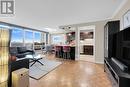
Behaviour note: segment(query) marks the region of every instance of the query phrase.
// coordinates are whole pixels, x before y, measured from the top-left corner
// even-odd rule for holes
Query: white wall
[[[76,28],[76,32],[78,32],[75,34],[79,36],[79,32],[78,34],[79,30],[78,28],[80,27],[87,26],[95,25],[95,53],[94,51],[95,55],[95,62],[98,63],[103,63],[104,61],[104,25],[105,25],[107,21],[105,19],[104,21],[100,21],[87,23],[78,24],[72,25],[71,26]],[[79,47],[78,43],[79,45],[79,41],[77,39],[79,39],[76,35],[76,49],[76,51],[77,49],[76,54],[79,52],[78,46]],[[79,58],[79,55],[76,55],[76,59],[77,58]]]
[[[71,26],[77,27],[88,26],[95,25],[96,26],[95,31],[95,61],[98,63],[103,63],[104,61],[104,26],[108,20],[104,21],[100,21],[88,23],[76,24]],[[130,10],[130,0],[127,0],[124,5],[117,13],[112,19],[113,20],[120,20],[121,21],[120,26],[121,31],[123,28],[123,20],[122,22],[123,18],[122,20],[124,14],[129,10]]]
[[[86,39],[84,40],[80,40],[80,45],[94,45],[94,39]]]
[[[113,18],[113,20],[117,19],[115,20],[120,20],[120,28],[122,31],[123,27],[123,16],[129,9],[130,11],[130,0],[125,0],[125,2],[123,6],[117,13]]]

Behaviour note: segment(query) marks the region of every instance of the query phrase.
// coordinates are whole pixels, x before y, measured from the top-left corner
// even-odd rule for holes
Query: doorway
[[[80,40],[79,44],[80,48],[79,46],[80,50],[79,48],[80,55],[80,59],[78,60],[81,60],[91,62],[95,62],[95,26],[86,26],[84,27],[80,27]]]

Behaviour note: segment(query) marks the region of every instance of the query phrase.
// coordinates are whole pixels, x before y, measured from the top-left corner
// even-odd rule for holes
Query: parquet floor
[[[60,61],[64,62],[63,63],[63,64],[56,68],[56,69],[49,73],[45,76],[39,80],[35,80],[31,78],[30,79],[30,87],[112,87],[111,84],[106,75],[104,72],[103,65],[97,64],[81,61],[76,61],[64,60],[64,61],[60,59],[56,59],[54,56],[50,56],[52,57],[49,57],[49,59]]]

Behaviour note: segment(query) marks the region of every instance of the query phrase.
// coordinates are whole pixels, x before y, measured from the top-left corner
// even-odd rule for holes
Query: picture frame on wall
[[[123,19],[123,29],[128,28],[126,27],[130,27],[130,10],[129,10],[124,14]]]

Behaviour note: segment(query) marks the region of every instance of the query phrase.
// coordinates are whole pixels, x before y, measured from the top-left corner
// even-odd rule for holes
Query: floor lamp
[[[10,35],[9,37],[10,33],[10,30],[9,29],[1,28],[0,29],[0,87],[8,87],[8,83],[9,71],[9,67],[8,69],[9,63],[9,39]]]

